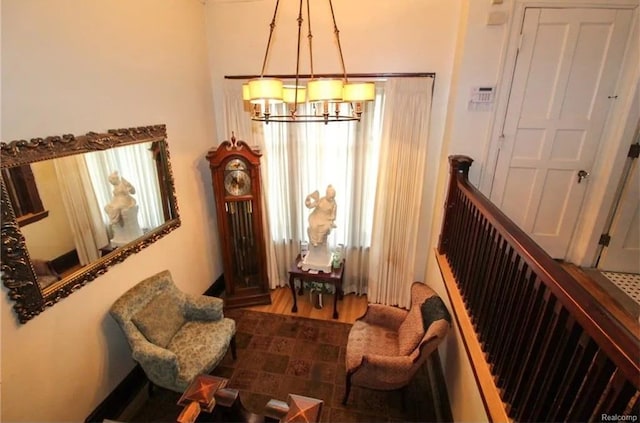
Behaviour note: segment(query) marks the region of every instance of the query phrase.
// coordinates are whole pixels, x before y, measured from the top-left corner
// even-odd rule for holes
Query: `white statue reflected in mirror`
[[[108,176],[109,184],[113,185],[113,197],[110,203],[106,205],[104,209],[108,216],[113,234],[111,241],[112,245],[118,247],[125,245],[143,235],[143,231],[140,227],[138,220],[138,206],[136,200],[132,195],[136,192],[132,184],[123,177],[119,175],[118,171],[115,171]]]
[[[328,185],[325,196],[322,198],[317,190],[307,196],[305,200],[305,206],[310,209],[313,209],[308,218],[309,225],[307,231],[309,239],[309,251],[302,261],[302,269],[306,271],[320,271],[328,273],[332,270],[332,256],[327,242],[328,236],[332,229],[336,227],[335,223],[337,206],[335,200],[336,192],[332,185]]]

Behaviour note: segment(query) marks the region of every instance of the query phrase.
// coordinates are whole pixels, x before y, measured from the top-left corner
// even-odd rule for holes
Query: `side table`
[[[301,262],[301,257],[299,254],[289,271],[289,284],[291,288],[293,299],[292,313],[297,312],[297,296],[295,286],[295,279],[300,280],[300,289],[297,295],[302,295],[304,281],[313,281],[333,284],[335,287],[333,314],[333,318],[336,319],[340,316],[337,309],[337,304],[338,298],[342,299],[343,295],[343,291],[342,287],[344,274],[345,262],[344,258],[338,268],[333,268],[330,273],[307,271],[303,271],[299,266]]]

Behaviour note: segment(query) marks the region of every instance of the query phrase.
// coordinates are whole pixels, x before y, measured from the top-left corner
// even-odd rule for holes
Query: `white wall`
[[[21,232],[25,238],[25,242],[31,258],[35,258],[47,260],[52,260],[75,249],[75,245],[72,230],[64,206],[53,161],[41,161],[31,166],[41,200],[44,208],[48,213],[47,217],[31,224],[21,227]]]
[[[25,324],[18,324],[3,286],[1,294],[2,388],[1,421],[83,421],[133,367],[129,348],[120,330],[108,315],[108,309],[118,296],[143,278],[164,269],[170,269],[177,284],[186,292],[201,293],[222,273],[209,173],[205,158],[206,151],[215,144],[205,38],[204,6],[200,0],[2,0],[2,140],[86,132],[162,123],[166,124],[182,226]]]
[[[476,159],[474,177],[482,166],[482,156],[487,144],[490,113],[482,112],[466,113],[467,86],[489,84],[494,85],[499,71],[499,60],[505,37],[505,26],[489,27],[484,25],[490,6],[489,1],[469,0],[402,0],[398,1],[370,0],[365,3],[346,0],[333,1],[348,73],[407,72],[436,72],[427,165],[423,197],[424,211],[420,233],[424,235],[425,262],[420,266],[424,269],[424,278],[445,299],[446,293],[432,253],[439,233],[444,185],[446,181],[446,156],[452,152],[470,154]],[[224,75],[259,75],[274,2],[261,0],[245,2],[208,0],[207,5],[207,20],[211,73],[217,120],[222,123],[222,85]],[[441,353],[455,421],[484,421],[486,417],[460,338],[453,331]],[[295,74],[295,47],[297,3],[283,1],[281,5],[268,66],[265,73]],[[312,3],[314,63],[316,73],[340,71],[334,57],[336,50],[332,41],[332,27],[323,2]],[[303,60],[301,73],[309,73],[308,62]],[[509,0],[497,10],[508,10]],[[228,138],[230,134],[218,133],[220,139]],[[251,134],[235,134],[243,139]],[[220,122],[217,127],[220,132],[224,126]]]

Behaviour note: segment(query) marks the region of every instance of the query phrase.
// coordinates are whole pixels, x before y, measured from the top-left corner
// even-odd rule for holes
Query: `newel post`
[[[454,211],[458,197],[457,192],[460,181],[468,181],[469,168],[474,160],[468,156],[462,155],[451,155],[448,157],[450,168],[449,186],[446,199],[442,226],[438,246],[438,253],[443,254],[446,252],[454,216]]]

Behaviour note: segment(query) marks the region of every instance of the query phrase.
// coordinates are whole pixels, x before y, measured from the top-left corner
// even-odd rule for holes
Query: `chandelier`
[[[300,75],[300,57],[303,17],[303,0],[300,0],[297,22],[297,44],[295,81],[293,85],[286,85],[281,78],[265,76],[265,72],[276,22],[280,0],[276,0],[260,76],[249,80],[243,87],[243,99],[251,104],[251,117],[253,121],[298,123],[307,122],[332,122],[359,121],[363,111],[363,103],[375,99],[375,84],[371,82],[348,82],[332,0],[328,0],[334,27],[334,33],[342,71],[340,78],[318,77],[314,75],[311,25],[309,0],[306,0],[307,34],[309,51],[310,73],[306,86],[301,85],[301,80],[307,78]],[[312,112],[299,113],[299,107],[306,103],[310,106],[304,109]]]

